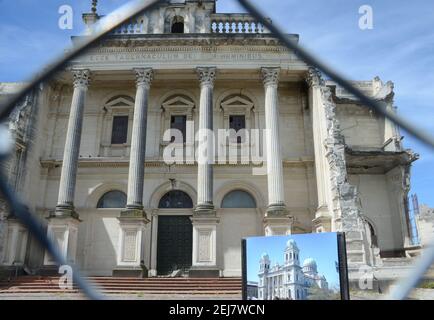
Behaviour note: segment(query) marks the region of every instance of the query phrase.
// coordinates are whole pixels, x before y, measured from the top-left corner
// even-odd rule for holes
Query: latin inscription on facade
[[[196,50],[193,48],[188,51],[182,48],[177,48],[172,47],[168,48],[151,48],[147,50],[143,49],[127,51],[92,51],[72,62],[72,65],[78,65],[90,67],[94,66],[115,65],[121,65],[136,64],[137,62],[146,63],[150,66],[154,64],[160,67],[165,67],[164,63],[189,66],[194,65],[208,63],[212,60],[214,65],[237,66],[244,64],[248,65],[255,64],[266,61],[279,61],[280,64],[297,64],[299,62],[295,55],[287,51],[272,50],[268,51],[258,50],[254,48],[237,48],[233,50],[221,50],[214,48],[210,48],[206,50]]]

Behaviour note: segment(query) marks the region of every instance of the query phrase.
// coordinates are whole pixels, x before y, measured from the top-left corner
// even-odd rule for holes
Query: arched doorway
[[[168,275],[176,270],[181,270],[186,273],[190,268],[192,263],[192,239],[193,229],[189,212],[193,207],[193,202],[190,196],[185,192],[178,190],[172,190],[165,194],[159,201],[159,208],[161,211],[158,217],[157,246],[157,271],[158,275]]]
[[[171,33],[175,33],[180,34],[184,33],[184,18],[180,16],[175,16],[172,22],[171,31]]]

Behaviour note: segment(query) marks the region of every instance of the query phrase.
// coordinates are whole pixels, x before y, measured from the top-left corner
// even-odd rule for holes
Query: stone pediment
[[[164,101],[163,106],[164,108],[177,106],[194,107],[194,103],[185,97],[178,95],[178,96],[170,98],[165,103]]]
[[[240,96],[236,96],[228,99],[223,102],[222,101],[222,106],[248,106],[252,107],[253,105],[253,103],[245,98]]]
[[[117,96],[115,97],[114,97],[107,102],[105,106],[108,107],[126,107],[124,106],[133,107],[134,105],[134,99],[128,96]]]
[[[222,108],[224,112],[235,111],[237,111],[247,113],[254,107],[254,104],[246,97],[238,95],[234,96],[232,96],[225,99],[221,104],[221,108]]]

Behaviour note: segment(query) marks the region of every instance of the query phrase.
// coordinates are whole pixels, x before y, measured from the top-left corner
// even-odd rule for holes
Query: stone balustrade
[[[212,14],[211,16],[209,28],[205,28],[205,30],[209,30],[210,33],[225,34],[251,34],[270,33],[262,24],[257,22],[250,14]],[[113,35],[143,34],[152,33],[156,31],[150,32],[148,24],[149,24],[148,20],[144,15],[139,17],[135,18],[119,27],[112,32]]]
[[[256,22],[255,18],[248,14],[212,14],[211,17],[211,32],[214,33],[230,34],[231,33],[241,33],[243,34],[248,33],[268,33],[268,29],[267,31],[263,24]]]
[[[144,34],[148,33],[147,26],[147,20],[144,16],[140,16],[135,18],[115,29],[112,33],[114,35],[135,34]]]

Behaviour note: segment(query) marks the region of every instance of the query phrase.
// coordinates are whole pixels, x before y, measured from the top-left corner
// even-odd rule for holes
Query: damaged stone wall
[[[37,110],[36,106],[37,100],[37,93],[33,92],[26,97],[22,102],[18,104],[9,117],[9,121],[8,125],[12,138],[15,142],[15,148],[13,153],[9,156],[7,160],[2,162],[0,167],[10,186],[15,192],[19,193],[23,191],[25,177],[27,173],[26,170],[26,157],[29,149],[31,148],[36,128],[35,126]],[[7,236],[8,220],[10,213],[6,202],[2,199],[0,194],[0,265],[4,258],[6,248]]]
[[[348,182],[348,178],[345,154],[345,144],[343,134],[342,136],[336,114],[336,106],[333,100],[331,89],[322,84],[321,89],[322,99],[326,117],[327,137],[324,143],[326,151],[326,157],[329,165],[331,189],[333,201],[333,214],[334,224],[337,231],[342,231],[346,233],[348,262],[350,269],[355,268],[360,265],[369,265],[373,262],[369,241],[366,234],[365,225],[359,205],[360,202],[356,188]]]

